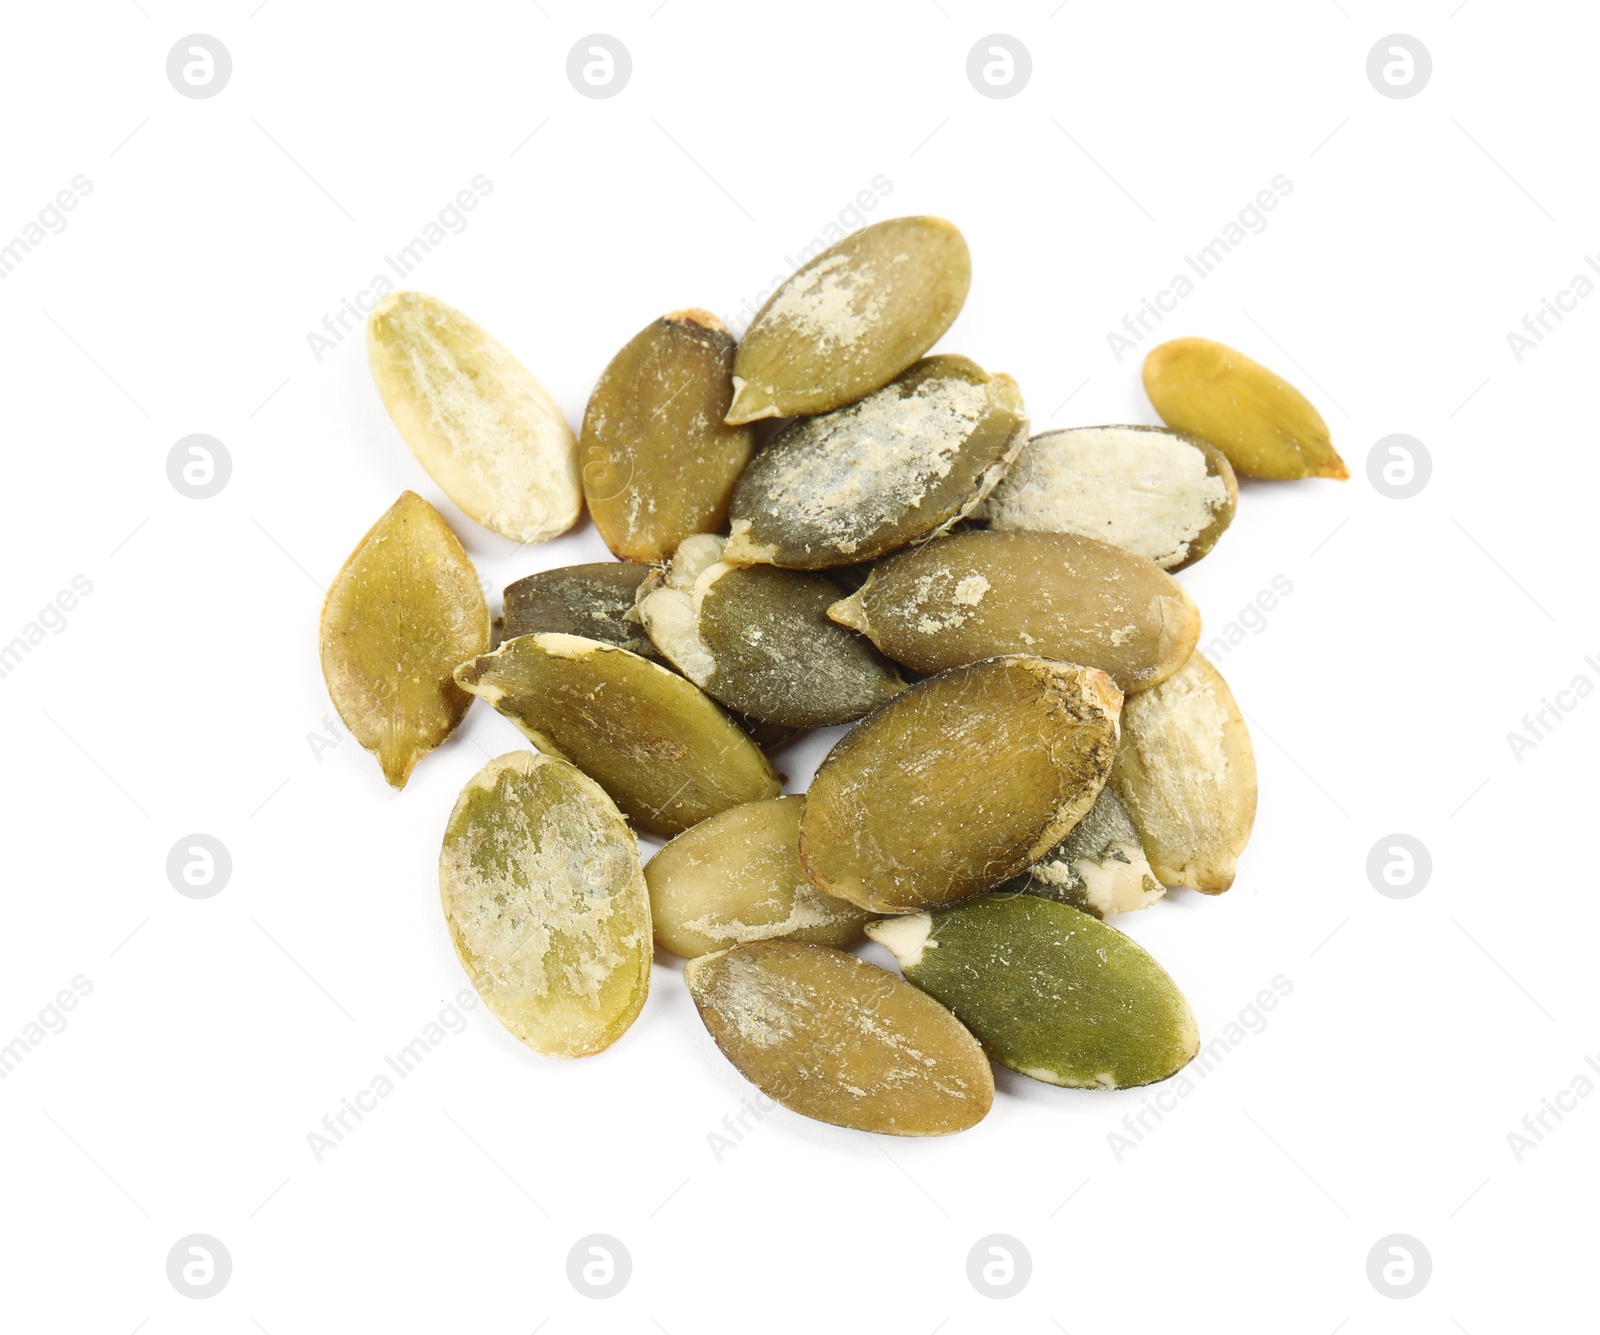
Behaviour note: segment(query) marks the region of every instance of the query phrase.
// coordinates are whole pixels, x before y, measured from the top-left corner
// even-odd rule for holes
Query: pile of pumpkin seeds
[[[1215,895],[1230,888],[1256,812],[1256,771],[1248,730],[1224,679],[1197,650],[1201,615],[1173,574],[1210,554],[1235,516],[1238,475],[1279,479],[1347,476],[1320,414],[1297,390],[1241,353],[1202,338],[1176,339],[1148,354],[1143,384],[1164,426],[1109,425],[1030,433],[1019,386],[960,355],[926,355],[959,313],[971,282],[967,242],[948,221],[906,216],[865,227],[807,262],[765,304],[740,342],[705,310],[678,310],[648,324],[605,367],[575,436],[552,398],[503,346],[459,311],[417,291],[390,294],[371,315],[368,350],[378,392],[399,432],[442,491],[474,521],[524,545],[570,530],[585,508],[617,561],[539,571],[507,587],[498,632],[467,553],[436,509],[407,491],[364,537],[334,582],[322,614],[321,664],[339,714],[397,789],[482,696],[536,747],[498,757],[467,783],[445,825],[439,872],[445,919],[464,969],[504,1028],[544,1055],[585,1056],[615,1043],[644,1006],[656,947],[685,958],[684,979],[712,1041],[743,1075],[786,1108],[829,1123],[896,1135],[949,1134],[982,1120],[994,1099],[992,1061],[1052,1085],[1115,1089],[1168,1079],[1199,1050],[1195,1016],[1168,973],[1106,918],[1148,906],[1176,885]],[[810,728],[850,724],[803,795],[785,795],[768,753]],[[900,975],[849,952],[868,936],[896,957]],[[642,867],[636,831],[669,841]]]

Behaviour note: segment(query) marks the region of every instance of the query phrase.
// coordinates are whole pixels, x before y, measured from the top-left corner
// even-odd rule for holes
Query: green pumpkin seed
[[[751,428],[723,424],[731,399],[735,341],[716,317],[701,309],[671,313],[647,326],[622,349],[602,373],[586,408],[580,441],[585,497],[600,537],[618,558],[646,562],[665,561],[687,535],[721,530],[733,487],[754,450]]]
[[[1153,873],[1131,818],[1108,784],[1101,792],[1094,806],[1060,843],[1027,871],[995,888],[997,892],[1026,893],[1061,902],[1105,920],[1118,913],[1145,908],[1165,894],[1165,888]]]
[[[1247,725],[1221,673],[1197,650],[1181,670],[1154,689],[1129,698],[1124,711],[1122,741],[1110,782],[1137,828],[1155,874],[1167,885],[1186,885],[1214,895],[1230,888],[1253,826],[1257,799],[1256,765]]]
[[[652,957],[649,904],[634,837],[615,806],[597,784],[564,760],[518,751],[494,760],[465,785],[447,824],[440,860],[441,897],[450,933],[463,966],[492,1014],[517,1038],[545,1055],[573,1057],[596,1053],[620,1037],[640,1011],[648,990]]]
[[[872,915],[850,903],[823,894],[808,879],[798,857],[798,833],[804,797],[786,796],[746,804],[720,813],[682,833],[657,852],[645,868],[656,940],[665,949],[689,958],[755,941],[782,938],[838,948],[860,941],[864,924]]]
[[[1193,1013],[1172,979],[1137,943],[1092,916],[1062,904],[1030,896],[987,895],[962,906],[871,924],[867,932],[896,955],[908,980],[946,1006],[972,1031],[991,1058],[1009,1068],[1053,1085],[1107,1089],[1144,1085],[1170,1077],[1195,1057],[1200,1042]]]
[[[889,219],[857,231],[811,259],[782,285],[756,314],[739,347],[734,366],[736,395],[727,416],[730,422],[822,413],[857,400],[887,383],[923,355],[951,325],[965,300],[970,283],[970,257],[965,240],[952,224],[932,216]]]
[[[576,635],[614,645],[653,660],[659,657],[636,614],[635,605],[639,586],[651,572],[649,566],[628,562],[604,562],[563,567],[535,573],[508,585],[504,592],[504,623],[502,638],[508,640],[524,634],[548,632]]]
[[[677,673],[617,647],[577,636],[542,633],[520,636],[456,669],[457,683],[489,701],[543,751],[568,758],[600,784],[638,829],[665,839],[731,806],[776,795],[780,788],[770,763],[754,742],[708,697]]]
[[[867,717],[832,748],[813,778],[801,824],[800,855],[809,877],[825,892],[879,912],[903,912],[951,903],[1020,873],[1049,851],[1094,804],[1114,761],[1121,694],[1105,673],[1052,660],[1018,655],[947,672],[916,685]]]
[[[402,789],[420,757],[442,744],[464,717],[472,699],[451,680],[455,665],[489,648],[490,615],[473,566],[457,538],[434,508],[409,490],[375,524],[347,560],[327,593],[320,624],[321,665],[331,698],[354,739],[377,757],[387,782]]]
[[[945,530],[980,504],[1026,441],[1026,422],[1020,393],[1009,375],[991,376],[965,357],[939,356],[920,361],[887,385],[850,406],[787,426],[752,462],[740,480],[730,508],[731,536],[724,558],[739,564],[765,563],[805,570],[858,564]]]
[[[666,659],[722,704],[757,719],[799,728],[841,724],[859,718],[904,688],[898,674],[865,640],[829,619],[827,610],[837,599],[840,589],[824,575],[769,567],[740,568],[721,561],[724,538],[701,534],[684,541],[665,576],[643,593],[638,607],[645,626]]]
[[[1104,670],[1127,692],[1146,690],[1175,672],[1192,651],[1201,631],[1198,610],[1181,586],[1153,563],[1105,543],[1071,533],[972,531],[948,536],[880,563],[860,591],[830,608],[830,617],[866,634],[889,657],[920,673],[932,673],[1001,653],[1038,654]]]
[[[1302,393],[1262,365],[1224,344],[1201,338],[1183,338],[1159,345],[1148,354],[1143,367],[1144,387],[1154,409],[1168,426],[1210,442],[1224,453],[1238,473],[1253,477],[1286,480],[1313,477],[1348,479],[1348,470],[1333,446],[1325,420]]]
[[[910,1136],[943,1135],[967,1129],[987,1115],[993,1099],[993,1073],[977,1042],[947,1010],[893,974],[840,951],[795,941],[765,941],[691,959],[683,975],[707,1030],[733,1066],[771,1098],[794,1112],[831,1124],[877,1133]]]
[[[509,352],[471,319],[436,298],[412,290],[386,295],[372,311],[368,324],[368,353],[373,378],[387,412],[417,459],[456,505],[477,522],[519,543],[536,543],[566,531],[577,521],[582,505],[574,436],[557,403]]]
[[[1032,438],[985,503],[984,515],[994,529],[1079,533],[1147,558],[1166,570],[1180,570],[1204,556],[1231,522],[1237,502],[1237,484],[1232,467],[1220,450],[1200,439],[1153,427],[1107,426],[1049,432]]]

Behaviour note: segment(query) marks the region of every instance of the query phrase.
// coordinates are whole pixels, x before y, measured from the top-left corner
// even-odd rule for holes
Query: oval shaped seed
[[[1325,420],[1303,394],[1274,373],[1238,351],[1211,340],[1191,337],[1164,343],[1148,353],[1143,370],[1144,387],[1154,409],[1168,426],[1207,440],[1221,450],[1238,472],[1252,477],[1287,480],[1313,477],[1348,479],[1348,470],[1333,446]]]
[[[1243,717],[1222,675],[1198,650],[1183,668],[1156,688],[1129,699],[1124,711],[1122,742],[1110,782],[1137,828],[1155,874],[1164,884],[1189,886],[1207,893],[1220,893],[1232,887],[1238,858],[1250,839],[1257,801],[1257,778],[1252,743]]]
[[[1142,1085],[1169,1078],[1198,1052],[1199,1033],[1190,1007],[1172,979],[1137,943],[1092,916],[1062,904],[1030,896],[987,895],[963,906],[871,924],[867,932],[895,954],[908,980],[947,1007],[972,1031],[992,1059],[1025,1075],[1059,1086],[1112,1089]]]
[[[848,946],[861,939],[863,926],[872,915],[857,906],[821,893],[807,877],[798,857],[798,833],[805,798],[795,795],[749,803],[720,813],[682,833],[655,854],[645,868],[657,944],[687,958],[759,940],[782,938],[835,947]]]
[[[634,837],[614,804],[594,781],[563,760],[519,751],[494,760],[465,785],[448,820],[440,858],[441,899],[458,958],[490,1011],[515,1037],[545,1055],[573,1057],[598,1052],[619,1038],[639,1013],[648,991],[652,954],[649,904]]]
[[[881,912],[902,912],[951,903],[1018,874],[1048,852],[1095,803],[1115,756],[1121,693],[1105,673],[1052,660],[1017,655],[954,670],[921,682],[870,715],[833,747],[814,776],[801,823],[800,856],[810,878],[825,892]]]
[[[1232,520],[1238,497],[1234,471],[1220,450],[1200,438],[1147,426],[1106,426],[1055,431],[1033,437],[985,503],[984,515],[993,529],[1079,533],[1145,557],[1168,571],[1185,568],[1206,554]]]
[[[921,361],[883,388],[848,407],[787,426],[752,462],[740,480],[730,508],[732,523],[725,559],[739,564],[764,563],[804,569],[854,565],[945,530],[982,502],[1026,440],[1026,425],[1020,393],[1009,375],[991,376],[965,357],[939,356]]]
[[[645,562],[665,561],[686,536],[721,530],[735,482],[753,453],[753,432],[747,427],[724,424],[731,400],[735,341],[715,315],[691,308],[657,319],[632,339],[607,366],[588,401],[580,439],[584,495],[601,538],[619,558]]]
[[[834,619],[864,633],[891,658],[920,673],[932,673],[1002,653],[1038,654],[1104,670],[1127,692],[1144,690],[1167,678],[1188,658],[1200,636],[1199,612],[1181,585],[1149,561],[1078,534],[979,530],[950,535],[880,563],[860,591],[829,609]]]
[[[960,231],[943,219],[913,216],[884,220],[853,233],[807,262],[772,295],[754,318],[738,349],[734,366],[736,395],[727,416],[730,422],[823,413],[859,399],[889,382],[924,354],[950,326],[963,305],[970,283],[970,254]]]
[[[508,585],[504,591],[503,641],[525,634],[548,632],[576,635],[614,645],[653,660],[659,657],[636,613],[635,604],[639,586],[651,572],[648,566],[630,562],[604,562],[570,566],[538,572]]]
[[[801,728],[842,724],[858,719],[905,687],[895,670],[867,641],[829,619],[828,610],[841,591],[827,576],[772,567],[736,567],[720,560],[726,539],[700,534],[684,541],[664,578],[643,593],[638,607],[646,628],[665,658],[714,698],[751,718]]]
[[[542,633],[520,636],[457,668],[456,681],[469,692],[484,697],[543,751],[570,759],[601,785],[638,829],[665,839],[731,806],[777,795],[779,785],[771,765],[757,745],[703,692],[671,670],[611,645],[572,635]]]
[[[1147,907],[1165,894],[1165,889],[1152,871],[1131,818],[1108,784],[1101,792],[1093,807],[1060,843],[1025,872],[995,887],[996,892],[1031,894],[1063,903],[1102,919]]]
[[[378,521],[350,555],[328,591],[321,616],[319,640],[322,669],[331,698],[351,735],[377,758],[389,784],[402,789],[420,757],[443,743],[465,715],[472,699],[451,679],[454,666],[489,647],[490,615],[472,563],[452,531],[430,504],[407,490]]]
[[[690,960],[683,977],[705,1025],[720,1050],[743,1076],[789,1110],[837,1126],[904,1136],[943,1135],[967,1129],[987,1115],[993,1099],[993,1073],[977,1042],[947,1010],[896,976],[848,954],[821,946],[789,941],[765,941]]]
[[[374,381],[389,416],[418,460],[454,503],[477,522],[519,543],[539,542],[566,531],[577,521],[582,505],[574,436],[557,403],[509,352],[471,319],[438,299],[419,292],[401,290],[381,299],[368,321],[368,355]]]

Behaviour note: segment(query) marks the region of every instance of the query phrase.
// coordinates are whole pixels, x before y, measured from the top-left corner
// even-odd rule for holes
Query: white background
[[[1569,282],[1600,237],[1591,147],[1600,23],[1587,5],[1276,0],[1253,3],[565,3],[85,2],[7,7],[0,77],[7,134],[0,241],[18,232],[79,172],[94,188],[0,284],[7,433],[1,642],[82,574],[94,589],[1,683],[7,868],[0,950],[0,1045],[81,974],[93,991],[0,1082],[2,1325],[34,1332],[534,1331],[939,1330],[1500,1331],[1592,1322],[1592,1200],[1600,1096],[1582,1100],[1518,1161],[1506,1138],[1600,1053],[1592,958],[1600,917],[1586,846],[1600,701],[1589,697],[1519,761],[1506,736],[1600,652],[1594,605],[1596,299],[1516,361],[1505,334]],[[485,707],[396,794],[353,741],[315,749],[330,710],[314,651],[321,593],[361,534],[405,487],[441,505],[493,589],[536,568],[605,556],[591,528],[520,554],[449,507],[385,418],[356,335],[316,360],[306,338],[480,172],[494,188],[410,281],[468,311],[530,366],[576,423],[598,371],[647,320],[686,304],[732,315],[880,174],[893,188],[873,214],[936,212],[963,227],[975,258],[971,300],[942,345],[1019,379],[1037,428],[1154,418],[1139,389],[1138,357],[1159,338],[1202,332],[1244,349],[1302,386],[1327,416],[1352,480],[1245,485],[1233,529],[1185,579],[1215,636],[1279,574],[1294,590],[1219,664],[1252,722],[1262,781],[1256,838],[1227,897],[1180,893],[1122,925],[1173,972],[1212,1038],[1280,974],[1293,992],[1119,1161],[1107,1138],[1155,1092],[1064,1092],[1005,1075],[992,1116],[961,1137],[921,1142],[868,1137],[772,1111],[718,1157],[708,1140],[754,1091],[716,1053],[666,960],[640,1022],[607,1054],[564,1064],[522,1049],[480,1009],[319,1163],[306,1139],[465,985],[437,907],[436,844],[459,785],[521,737]],[[1115,361],[1105,337],[1281,172],[1294,189],[1135,355]],[[234,74],[214,99],[181,98],[164,75],[168,49],[194,31],[227,44]],[[997,30],[1029,47],[1033,77],[1015,98],[982,98],[965,77],[968,49]],[[1364,72],[1370,47],[1399,31],[1432,51],[1433,79],[1414,99],[1381,98]],[[634,74],[611,100],[580,97],[564,75],[568,49],[594,31],[625,43]],[[168,1284],[167,1250],[196,1231],[221,1238],[234,1259],[229,1286],[198,1302]],[[1388,500],[1366,478],[1371,445],[1397,431],[1426,443],[1434,475],[1415,499]],[[226,844],[234,873],[214,899],[181,898],[165,875],[169,848],[198,831]],[[196,431],[225,442],[234,473],[214,499],[189,500],[167,482],[167,451]],[[567,1251],[591,1232],[623,1241],[634,1276],[610,1301],[582,1297],[566,1279]],[[1398,1302],[1368,1283],[1367,1252],[1391,1232],[1420,1238],[1434,1259],[1427,1289]],[[1380,897],[1365,873],[1369,849],[1401,831],[1432,851],[1433,878],[1413,899]],[[994,1232],[1018,1238],[1034,1259],[1024,1292],[996,1302],[967,1281],[968,1250]],[[795,790],[821,751],[782,757]]]

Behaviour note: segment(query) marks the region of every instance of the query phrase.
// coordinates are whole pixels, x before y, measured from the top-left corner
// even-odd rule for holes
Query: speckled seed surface
[[[1032,894],[1061,902],[1103,919],[1149,906],[1165,894],[1165,888],[1153,873],[1132,820],[1108,783],[1091,809],[1056,847],[1023,873],[996,887],[996,891]]]
[[[635,613],[636,591],[651,571],[647,565],[622,561],[614,561],[570,566],[537,572],[507,586],[504,595],[503,641],[523,634],[549,632],[577,635],[609,643],[651,659],[659,656]]]

